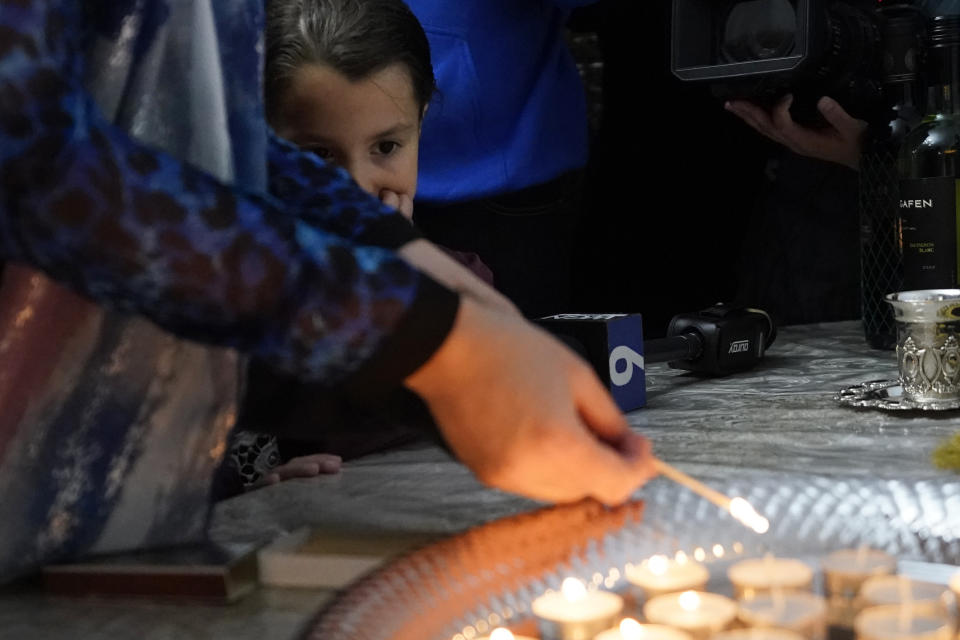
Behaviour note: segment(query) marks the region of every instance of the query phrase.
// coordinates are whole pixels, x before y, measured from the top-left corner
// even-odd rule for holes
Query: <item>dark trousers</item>
[[[514,302],[526,317],[536,317],[570,311],[572,284],[572,260],[575,229],[580,209],[583,181],[581,172],[576,170],[550,182],[507,194],[455,204],[439,205],[418,201],[415,206],[414,221],[428,239],[438,244],[462,251],[474,252],[492,270],[496,289]]]

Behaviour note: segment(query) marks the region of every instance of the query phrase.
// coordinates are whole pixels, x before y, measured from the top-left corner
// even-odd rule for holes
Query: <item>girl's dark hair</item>
[[[277,115],[280,99],[297,69],[306,64],[325,64],[353,81],[362,79],[395,63],[405,64],[412,80],[415,98],[422,109],[430,100],[435,89],[435,83],[427,37],[418,19],[402,0],[269,0],[267,8],[265,87],[265,99],[268,119],[272,121]]]

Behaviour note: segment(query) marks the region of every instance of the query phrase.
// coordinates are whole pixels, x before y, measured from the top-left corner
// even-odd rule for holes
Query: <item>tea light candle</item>
[[[741,621],[749,627],[773,627],[793,631],[809,640],[824,640],[827,632],[827,604],[823,597],[809,592],[801,591],[786,591],[775,590],[740,601],[738,614]]]
[[[703,564],[689,559],[684,562],[679,562],[662,555],[655,555],[637,565],[628,565],[625,569],[625,576],[629,583],[639,589],[646,598],[652,597],[666,593],[693,590],[704,590],[710,576],[709,572]]]
[[[590,640],[597,634],[613,626],[623,609],[623,600],[618,594],[602,591],[588,591],[582,582],[574,578],[568,578],[563,581],[561,591],[544,594],[533,601],[531,609],[537,620],[543,640]]]
[[[836,551],[826,556],[822,561],[821,566],[824,574],[826,590],[829,595],[838,595],[851,598],[857,595],[861,586],[866,579],[876,575],[886,575],[894,573],[896,569],[896,557],[879,550],[861,547],[857,549],[845,549]]]
[[[526,636],[517,636],[507,629],[501,627],[493,630],[489,636],[479,638],[479,640],[537,640]]]
[[[763,558],[743,560],[731,566],[728,570],[727,574],[734,587],[735,596],[739,599],[748,598],[775,588],[783,590],[810,590],[813,578],[813,571],[810,566],[796,559],[778,558],[769,555]]]
[[[631,618],[625,618],[617,628],[605,631],[596,636],[595,640],[693,640],[689,633],[667,626],[651,624],[642,624]]]
[[[737,616],[737,605],[733,600],[721,595],[707,592],[685,591],[685,592],[660,595],[647,601],[643,608],[644,615],[651,623],[670,626],[684,630],[697,640],[705,640],[715,633],[727,629]]]
[[[892,605],[908,605],[922,608],[926,607],[941,610],[945,609],[947,605],[946,599],[949,590],[942,585],[926,582],[914,581],[905,576],[891,575],[869,577],[861,586],[859,599],[863,606]]]
[[[710,640],[804,640],[803,636],[793,631],[783,629],[769,628],[750,628],[746,629],[737,629],[721,632],[712,636]]]
[[[854,623],[854,629],[856,640],[952,640],[954,634],[952,622],[946,614],[927,611],[918,611],[909,606],[891,605],[864,608],[856,617]]]
[[[886,552],[862,546],[855,549],[842,549],[831,553],[822,560],[821,565],[824,574],[825,590],[828,597],[829,611],[828,617],[831,624],[842,627],[852,627],[853,620],[860,608],[857,598],[861,585],[872,576],[893,574],[896,569],[896,558]]]

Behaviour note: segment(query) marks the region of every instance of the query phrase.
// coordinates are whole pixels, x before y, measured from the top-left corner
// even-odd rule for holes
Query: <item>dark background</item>
[[[604,0],[574,12],[570,24],[570,42],[585,82],[591,109],[592,150],[579,237],[581,243],[576,267],[575,300],[578,311],[643,313],[647,337],[662,335],[674,314],[699,310],[720,301],[741,303],[766,309],[780,325],[856,318],[859,314],[859,271],[856,173],[848,168],[800,157],[766,140],[724,109],[707,87],[685,84],[676,79],[669,70],[670,0]]]

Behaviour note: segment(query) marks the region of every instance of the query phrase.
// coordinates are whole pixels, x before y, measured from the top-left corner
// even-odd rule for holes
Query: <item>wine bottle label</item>
[[[906,179],[900,181],[900,232],[903,261],[903,285],[906,290],[921,289],[954,288],[958,282],[958,230],[957,219],[958,187],[960,181],[953,177]]]

